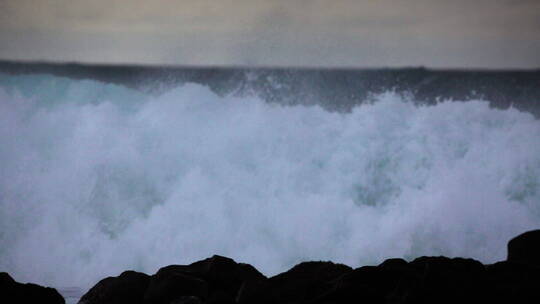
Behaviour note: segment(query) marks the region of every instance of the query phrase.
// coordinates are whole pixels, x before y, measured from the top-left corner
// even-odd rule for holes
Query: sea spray
[[[282,106],[267,103],[255,97],[220,97],[202,85],[187,84],[155,96],[109,84],[47,76],[2,76],[0,86],[0,270],[10,272],[15,279],[48,285],[89,287],[98,280],[129,268],[150,273],[167,264],[192,262],[218,253],[253,265],[270,276],[304,260],[330,260],[354,266],[377,263],[388,257],[412,258],[422,255],[467,256],[488,263],[504,258],[507,239],[540,225],[540,122],[530,114],[511,109],[495,110],[485,101],[443,102],[430,106],[419,106],[394,94],[379,94],[372,103],[357,106],[349,113],[328,112],[317,106]]]

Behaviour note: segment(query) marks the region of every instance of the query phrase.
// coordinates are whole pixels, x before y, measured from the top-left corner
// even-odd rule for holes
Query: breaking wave
[[[219,253],[252,264],[268,275],[278,273],[303,260],[330,260],[354,266],[377,263],[388,257],[412,258],[422,255],[467,256],[488,263],[504,258],[507,239],[540,224],[540,122],[530,114],[513,109],[495,110],[485,101],[445,102],[423,107],[390,93],[377,96],[375,102],[357,106],[349,113],[331,113],[317,106],[283,106],[267,103],[255,97],[218,96],[202,85],[187,84],[155,96],[111,84],[47,76],[0,76],[0,270],[9,272],[18,280],[57,286],[90,286],[98,280],[130,268],[151,273],[163,265],[192,262]]]

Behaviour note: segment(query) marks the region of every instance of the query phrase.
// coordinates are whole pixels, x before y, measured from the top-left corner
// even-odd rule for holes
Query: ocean
[[[164,265],[190,263],[218,253],[255,266],[266,275],[275,275],[305,260],[329,260],[354,266],[377,264],[390,257],[413,258],[424,255],[462,256],[488,263],[505,259],[507,240],[540,224],[540,71],[434,71],[423,69],[343,70],[104,67],[93,66],[5,63],[0,65],[0,271],[8,271],[16,280],[56,287],[72,302],[104,276],[115,276],[128,269],[152,273]]]

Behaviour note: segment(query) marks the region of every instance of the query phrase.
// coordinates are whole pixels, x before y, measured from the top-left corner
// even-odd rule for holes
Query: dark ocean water
[[[390,91],[395,92],[418,103],[432,104],[442,100],[456,100],[463,101],[477,99],[489,101],[492,106],[503,109],[511,106],[540,116],[540,70],[431,70],[423,68],[379,69],[319,69],[285,68],[239,68],[131,66],[120,66],[36,63],[30,64],[0,61],[0,72],[15,74],[48,74],[76,79],[88,79],[111,83],[153,92],[159,92],[186,83],[197,83],[207,86],[214,92],[220,95],[228,95],[233,94],[242,96],[255,94],[266,101],[284,104],[320,105],[331,111],[350,111],[354,106],[373,99],[373,95]]]

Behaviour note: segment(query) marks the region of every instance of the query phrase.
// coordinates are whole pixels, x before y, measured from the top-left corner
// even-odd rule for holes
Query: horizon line
[[[103,62],[69,61],[43,60],[38,59],[34,60],[6,59],[0,58],[0,64],[40,65],[59,66],[101,67],[108,67],[121,68],[132,67],[154,69],[246,69],[244,70],[253,69],[268,70],[272,69],[281,70],[289,69],[294,70],[390,70],[417,70],[440,71],[458,71],[481,72],[540,72],[540,67],[523,68],[521,67],[499,68],[479,67],[431,67],[422,65],[418,66],[344,66],[338,65],[334,66],[290,65],[244,65],[240,64],[236,65],[228,64],[209,64],[205,65],[197,64],[168,64],[124,62],[119,63]]]

